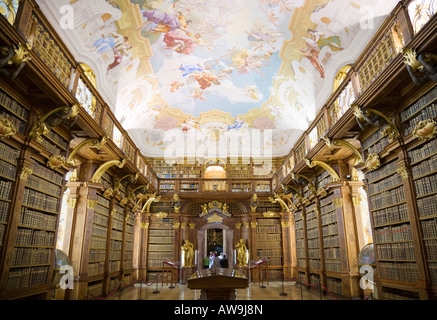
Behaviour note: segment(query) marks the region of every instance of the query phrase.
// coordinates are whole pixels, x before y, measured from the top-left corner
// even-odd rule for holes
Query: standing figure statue
[[[184,267],[193,267],[194,249],[194,245],[187,240],[185,240],[185,242],[182,246],[181,248],[184,253]]]
[[[240,239],[240,242],[236,244],[235,248],[237,253],[237,258],[239,262],[238,266],[241,267],[247,267],[247,247],[245,244],[243,239]]]

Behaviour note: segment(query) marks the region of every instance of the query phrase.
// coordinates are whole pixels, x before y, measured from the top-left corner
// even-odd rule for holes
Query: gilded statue
[[[187,240],[185,240],[185,242],[182,246],[181,248],[183,253],[184,253],[184,267],[193,267],[194,250],[194,246],[192,243]]]
[[[175,213],[179,213],[181,208],[180,202],[180,198],[179,198],[178,194],[174,194],[172,204],[173,208],[174,206]]]
[[[236,244],[235,248],[237,253],[237,258],[239,262],[238,266],[241,267],[247,267],[247,247],[245,244],[243,239],[240,239],[240,242]]]

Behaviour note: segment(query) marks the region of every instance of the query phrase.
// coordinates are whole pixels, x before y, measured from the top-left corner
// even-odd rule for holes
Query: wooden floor
[[[237,290],[237,300],[323,300],[334,300],[330,295],[320,295],[319,288],[314,288],[309,290],[293,283],[288,282],[284,284],[284,292],[288,295],[284,296],[280,296],[282,289],[282,282],[270,282],[269,285],[265,284],[266,288],[260,288],[259,284],[251,284],[248,289]],[[157,285],[149,286],[142,284],[140,294],[140,285],[138,284],[133,287],[125,288],[114,293],[108,300],[174,300],[181,301],[185,300],[190,301],[199,300],[201,291],[188,289],[186,285],[177,284],[172,290],[168,286],[158,286],[159,293],[154,293]]]

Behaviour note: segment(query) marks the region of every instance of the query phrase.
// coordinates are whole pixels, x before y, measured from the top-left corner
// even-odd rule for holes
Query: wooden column
[[[141,225],[141,230],[139,250],[139,256],[138,277],[142,280],[146,280],[147,270],[148,243],[149,236],[150,214],[140,213]]]
[[[295,220],[294,213],[290,213],[289,216],[289,226],[288,230],[289,236],[289,242],[287,243],[288,249],[290,252],[290,272],[289,277],[294,279],[297,278],[297,256],[296,237]]]
[[[137,212],[135,215],[134,231],[133,246],[133,267],[135,276],[134,277],[136,280],[140,279],[139,274],[140,253],[141,249],[141,239],[142,231],[141,214]]]
[[[291,214],[287,213],[283,213],[281,216],[282,236],[283,258],[283,272],[285,276],[286,277],[291,278],[292,276],[292,262],[291,245],[290,228],[291,228],[290,224]]]

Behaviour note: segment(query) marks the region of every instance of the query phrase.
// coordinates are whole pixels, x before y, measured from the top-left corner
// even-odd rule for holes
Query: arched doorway
[[[197,235],[199,255],[198,258],[198,270],[202,269],[203,261],[204,257],[209,256],[208,248],[213,246],[217,248],[223,248],[223,254],[228,256],[229,264],[229,268],[233,269],[234,254],[233,252],[234,234],[230,227],[223,224],[217,223],[208,223],[199,230]],[[208,235],[210,235],[209,239],[215,237],[216,244],[208,243]]]

